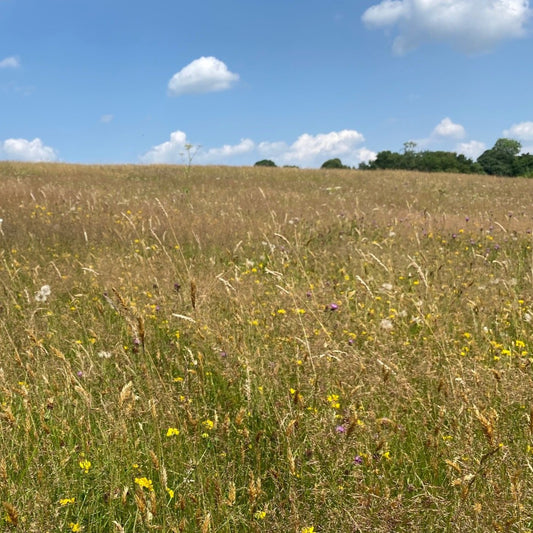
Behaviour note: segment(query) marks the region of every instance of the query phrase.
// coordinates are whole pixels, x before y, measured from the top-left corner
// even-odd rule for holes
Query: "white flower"
[[[47,298],[51,293],[51,289],[49,285],[43,285],[40,290],[36,293],[35,298],[36,301],[40,302],[44,302],[48,299]]]
[[[101,358],[104,359],[108,359],[112,357],[112,355],[110,352],[106,351],[99,351],[97,355]]]
[[[393,289],[393,285],[389,283],[383,283],[381,286],[384,290],[389,291],[391,291]]]
[[[389,331],[393,329],[393,324],[391,320],[389,319],[382,319],[380,323],[381,328],[387,331]]]

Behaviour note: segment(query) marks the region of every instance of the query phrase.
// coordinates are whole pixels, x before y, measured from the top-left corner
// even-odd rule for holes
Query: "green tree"
[[[477,160],[485,172],[490,175],[511,176],[515,176],[517,171],[515,160],[521,149],[521,142],[512,139],[500,138],[496,142],[492,149],[487,150],[481,154]]]
[[[349,169],[350,167],[343,165],[340,159],[339,158],[335,158],[326,161],[322,164],[321,168],[326,169]]]
[[[259,166],[274,167],[278,166],[271,160],[266,159],[259,161],[258,161],[253,165],[255,166]]]

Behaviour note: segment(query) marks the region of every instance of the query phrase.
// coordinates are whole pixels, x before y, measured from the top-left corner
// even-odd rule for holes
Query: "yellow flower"
[[[135,483],[141,487],[148,489],[149,491],[153,491],[153,485],[152,480],[145,478],[147,477],[143,477],[141,478],[135,478]]]
[[[90,468],[91,468],[91,462],[85,459],[79,462],[80,469],[81,468],[84,472],[86,474],[88,473]]]
[[[69,526],[72,532],[77,532],[81,531],[81,527],[79,523],[75,523],[71,522],[70,521]]]
[[[203,426],[207,429],[209,430],[213,429],[214,425],[214,423],[213,421],[208,419],[203,422]]]
[[[166,491],[168,494],[170,499],[173,499],[174,495],[174,490],[170,489],[171,488],[166,487]]]
[[[259,520],[264,520],[266,516],[266,512],[264,511],[256,511],[254,514],[254,518],[258,519]]]
[[[179,435],[180,431],[176,428],[169,427],[166,434],[167,437],[175,436]]]
[[[68,504],[76,502],[74,497],[71,498],[66,498],[60,499],[59,503],[60,503],[61,506],[64,506]]]
[[[314,527],[312,526],[308,527],[305,527],[301,529],[301,533],[315,533]]]

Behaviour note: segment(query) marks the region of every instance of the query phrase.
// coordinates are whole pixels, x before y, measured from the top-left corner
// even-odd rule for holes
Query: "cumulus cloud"
[[[52,148],[44,145],[40,139],[36,138],[31,141],[24,139],[16,139],[12,138],[6,140],[0,145],[1,147],[0,153],[4,159],[23,161],[29,161],[33,162],[42,161],[48,162],[57,160],[57,152]]]
[[[433,131],[432,136],[442,138],[451,138],[460,139],[465,136],[465,130],[463,126],[459,124],[453,123],[450,118],[446,117],[435,127]]]
[[[527,141],[533,141],[533,120],[528,122],[522,122],[517,124],[513,124],[509,129],[503,131],[504,136],[508,137],[512,137],[520,140]]]
[[[201,154],[199,155],[207,159],[220,157],[224,158],[247,153],[251,152],[255,148],[255,144],[252,140],[248,139],[242,139],[240,143],[236,145],[223,145],[222,147],[209,149],[205,155]]]
[[[359,145],[365,140],[362,134],[354,130],[343,130],[341,131],[315,135],[303,134],[291,144],[281,141],[264,141],[256,144],[252,139],[245,138],[236,144],[226,144],[220,147],[202,148],[195,145],[195,153],[194,162],[202,164],[252,164],[258,159],[266,158],[274,160],[278,164],[292,164],[300,166],[314,167],[319,166],[327,159],[335,157],[342,157],[344,164],[354,165],[363,161],[367,162],[375,158],[377,153]],[[184,132],[178,130],[172,133],[169,140],[155,146],[139,158],[142,163],[156,163],[179,164],[185,162],[186,146],[189,142]]]
[[[468,142],[458,144],[456,150],[457,153],[462,154],[471,159],[476,160],[486,149],[486,145],[482,142],[473,140]]]
[[[368,28],[395,28],[398,33],[393,43],[393,52],[399,55],[404,54],[427,42],[437,41],[446,43],[466,53],[477,53],[487,51],[503,40],[523,37],[526,32],[525,26],[532,14],[528,0],[383,0],[365,11],[361,19]]]
[[[201,57],[193,61],[178,72],[172,77],[168,84],[168,91],[170,95],[175,96],[190,93],[203,93],[226,90],[239,80],[239,75],[229,71],[225,63],[214,57]]]
[[[365,140],[363,135],[354,130],[343,130],[338,132],[332,132],[325,134],[319,134],[314,136],[306,133],[301,135],[289,148],[289,150],[284,154],[284,158],[290,161],[298,161],[304,163],[313,161],[317,156],[326,157],[335,157],[352,154],[356,146]]]
[[[20,66],[20,62],[18,58],[14,56],[12,56],[4,59],[0,61],[0,68],[17,68]]]
[[[141,157],[140,158],[141,162],[149,164],[153,163],[176,164],[183,162],[183,156],[185,152],[185,148],[188,143],[185,132],[178,130],[170,134],[170,139],[167,141],[155,146]]]

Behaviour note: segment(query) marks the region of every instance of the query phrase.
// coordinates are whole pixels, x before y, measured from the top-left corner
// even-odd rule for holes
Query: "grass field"
[[[89,166],[0,163],[0,239],[0,530],[31,532],[327,532],[480,531],[533,532],[533,180],[415,173],[212,167]]]

